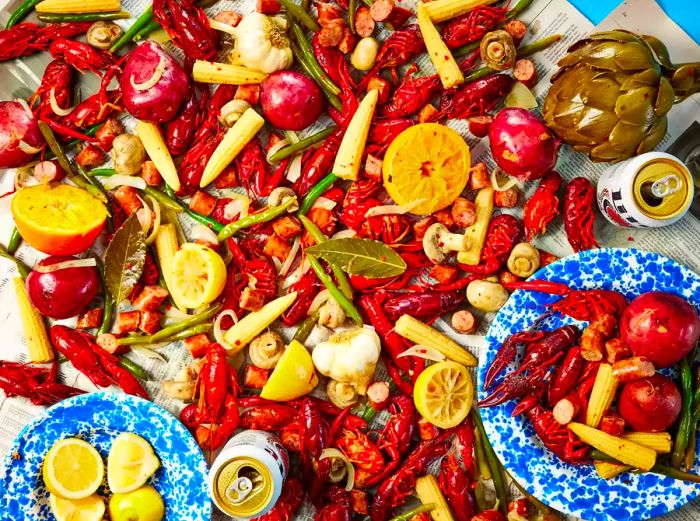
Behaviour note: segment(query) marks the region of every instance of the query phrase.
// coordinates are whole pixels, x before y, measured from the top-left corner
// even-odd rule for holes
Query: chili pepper
[[[7,253],[13,256],[21,244],[22,238],[16,226],[13,226],[13,229],[9,239],[7,249]]]
[[[20,276],[25,280],[31,271],[31,269],[20,260],[14,256],[9,254],[7,250],[0,244],[0,257],[2,257],[12,261],[15,265]]]
[[[673,467],[657,463],[647,472],[651,473],[664,475],[678,480],[696,483],[700,483],[700,475],[692,473],[685,472]],[[593,449],[591,452],[591,458],[596,461],[600,461],[614,463],[621,465],[625,464],[598,449]]]
[[[506,513],[509,499],[503,467],[489,442],[478,409],[474,408],[472,411],[472,418],[482,440],[486,459],[491,472],[500,512]]]
[[[305,215],[311,208],[317,199],[339,179],[335,174],[329,173],[314,186],[310,190],[303,199],[298,214],[301,215]]]
[[[294,335],[293,340],[303,343],[308,337],[312,331],[316,324],[318,320],[318,313],[314,312],[305,319],[297,329]]]
[[[331,126],[300,140],[296,143],[285,146],[270,157],[270,162],[275,163],[304,151],[316,144],[324,140],[334,132],[338,128],[335,126]]]
[[[221,310],[223,304],[217,304],[205,311],[183,320],[171,326],[162,329],[155,334],[120,338],[117,341],[118,345],[130,345],[147,343],[148,344],[153,344],[161,342],[166,339],[170,338],[174,335],[184,331],[192,326],[195,326],[211,318]]]
[[[336,265],[332,263],[328,263],[337,281],[339,288],[347,298],[352,298],[353,292],[347,275]],[[328,239],[327,238],[314,222],[313,222],[304,215],[300,215],[299,217],[304,227],[309,233],[317,245],[324,242]]]
[[[101,323],[97,331],[97,335],[104,334],[111,330],[113,317],[114,304],[114,300],[107,286],[104,271],[104,266],[102,262],[99,258],[95,257],[102,286],[103,295],[104,301],[102,319]]]
[[[434,503],[426,503],[428,504],[423,504],[410,510],[396,516],[392,517],[389,521],[409,521],[415,516],[422,513],[426,512],[430,512],[437,507]]]
[[[24,0],[10,16],[5,27],[6,29],[10,29],[26,17],[41,0]]]
[[[136,34],[153,20],[153,8],[150,4],[124,33],[120,38],[116,40],[109,50],[110,53],[115,53],[130,42]]]
[[[90,344],[86,338],[78,332],[63,325],[55,325],[50,328],[51,341],[55,348],[69,360],[74,366],[79,371],[85,375],[98,387],[107,387],[113,382],[106,372],[96,354],[91,348]],[[106,352],[98,346],[100,350]]]
[[[289,198],[276,207],[271,207],[228,224],[221,229],[218,234],[218,240],[221,242],[236,234],[239,231],[248,228],[257,224],[270,221],[286,212],[293,204],[296,204],[296,198]]]
[[[295,192],[300,196],[306,196],[310,190],[316,184],[325,176],[329,174],[335,160],[344,132],[342,129],[336,129],[316,150],[309,151],[302,156],[302,170],[301,175],[295,184]],[[311,207],[315,199],[309,203],[307,211],[303,212],[305,214]],[[326,190],[327,186],[320,191],[319,195]]]
[[[682,393],[682,406],[680,418],[673,451],[671,455],[671,467],[679,468],[684,458],[689,439],[692,424],[693,390],[693,377],[689,357],[684,357],[680,362],[680,373]],[[695,353],[693,352],[693,359]]]
[[[278,0],[279,4],[283,6],[289,14],[290,14],[310,31],[315,32],[320,30],[320,26],[317,21],[312,18],[307,11],[291,0]]]
[[[156,20],[152,20],[141,29],[133,36],[132,41],[136,42],[146,38],[151,33],[161,28],[160,24]]]
[[[312,255],[307,254],[307,258],[310,263],[313,270],[332,296],[349,316],[354,320],[357,325],[361,327],[363,323],[361,316],[351,300],[336,286],[333,280],[325,271],[316,257]]]
[[[411,368],[411,363],[409,358],[399,356],[408,348],[407,341],[394,331],[394,327],[385,313],[384,310],[374,296],[370,295],[364,295],[359,298],[359,303],[367,316],[370,322],[382,340],[383,345],[396,366],[407,374]]]
[[[148,377],[147,373],[144,368],[137,363],[130,359],[124,356],[119,356],[119,365],[130,372],[134,376],[141,379],[146,380]]]
[[[511,291],[518,290],[542,292],[543,293],[555,295],[568,295],[572,291],[570,287],[565,284],[557,282],[535,279],[537,280],[515,281],[509,281],[500,283],[508,290]]]
[[[75,22],[83,22],[106,21],[131,18],[131,14],[126,11],[121,11],[117,12],[91,13],[76,13],[72,14],[50,13],[42,13],[38,15],[38,19],[43,22],[50,23]]]

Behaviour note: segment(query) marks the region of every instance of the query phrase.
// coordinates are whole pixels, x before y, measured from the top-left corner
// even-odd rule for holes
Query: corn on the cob
[[[634,442],[651,449],[660,454],[666,454],[671,452],[672,448],[672,438],[670,434],[666,432],[649,433],[643,432],[626,432],[621,437],[625,439]]]
[[[193,69],[192,74],[195,81],[205,83],[240,85],[261,83],[267,76],[267,74],[238,65],[200,60],[196,60]]]
[[[402,315],[397,321],[395,325],[395,331],[400,335],[417,344],[428,346],[438,351],[449,359],[467,366],[474,366],[478,365],[478,360],[468,351],[462,347],[456,342],[443,333],[435,329],[408,315]]]
[[[378,100],[378,90],[369,90],[359,105],[349,123],[338,150],[332,171],[337,176],[344,179],[355,180],[358,174],[375,108]]]
[[[170,275],[171,271],[170,267],[175,254],[179,250],[177,231],[174,225],[169,223],[164,223],[160,225],[154,243],[162,273],[165,280],[166,286],[170,286]],[[171,294],[175,305],[182,311],[186,311],[186,307],[177,301],[175,295]]]
[[[248,108],[240,117],[233,126],[229,128],[224,137],[213,153],[206,165],[200,183],[200,187],[204,187],[216,179],[221,173],[240,152],[255,136],[259,130],[263,127],[265,120],[252,108]]]
[[[592,390],[586,414],[586,425],[596,428],[605,413],[611,405],[618,387],[618,382],[613,373],[611,364],[602,363],[599,368]]]
[[[597,461],[593,463],[596,471],[601,478],[606,479],[611,479],[628,470],[632,468],[627,465],[623,465],[615,463]]]
[[[467,13],[477,7],[483,5],[493,4],[497,0],[435,0],[425,4],[426,10],[432,21],[437,23],[442,22]]]
[[[158,126],[148,122],[139,121],[136,126],[136,131],[146,151],[164,180],[168,186],[177,192],[180,188],[180,182],[175,165],[160,130]]]
[[[28,351],[28,356],[30,361],[36,363],[44,363],[54,360],[54,351],[47,334],[45,323],[42,317],[32,305],[29,299],[24,279],[21,277],[14,277],[13,283],[18,303],[23,330]]]
[[[227,330],[224,337],[227,343],[233,347],[228,353],[229,356],[233,356],[239,352],[249,343],[275,320],[284,313],[289,306],[294,302],[297,296],[297,292],[293,292],[276,299],[268,303],[257,311],[248,314]]]
[[[651,469],[656,463],[656,452],[651,449],[623,438],[612,436],[594,428],[580,423],[572,422],[567,427],[584,442],[617,460],[632,467],[647,471]]]
[[[475,265],[479,263],[489,224],[493,210],[494,190],[491,186],[481,189],[477,194],[474,201],[476,209],[476,221],[473,225],[466,229],[464,233],[466,250],[462,252],[458,252],[457,257],[458,262],[469,265]]]
[[[113,12],[121,10],[121,4],[120,0],[44,0],[36,5],[35,8],[38,13],[79,14],[86,13]]]
[[[420,501],[424,504],[428,504],[433,503],[434,507],[430,512],[431,519],[434,521],[453,521],[453,517],[451,513],[447,502],[439,487],[436,479],[432,474],[428,474],[417,479],[416,484],[416,493]]]
[[[427,10],[427,3],[419,2],[417,6],[417,19],[424,42],[431,61],[439,75],[443,88],[448,89],[464,83],[464,77],[457,63],[449,49],[442,39],[439,32],[431,20]]]

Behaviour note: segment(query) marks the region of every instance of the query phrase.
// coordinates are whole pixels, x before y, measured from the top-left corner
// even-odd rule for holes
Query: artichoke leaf
[[[621,90],[631,90],[639,87],[643,85],[653,86],[657,85],[661,76],[658,72],[653,69],[648,69],[628,76],[625,80],[621,82]]]
[[[618,150],[611,146],[607,141],[590,150],[590,157],[593,162],[616,162],[628,158],[632,154],[624,155]]]
[[[654,87],[645,86],[630,91],[618,97],[615,106],[615,111],[620,121],[645,128],[649,127],[654,123],[656,116],[653,105],[656,100],[657,95],[657,91]]]
[[[625,42],[638,41],[639,37],[635,33],[622,29],[616,29],[614,30],[597,32],[590,35],[589,40],[611,40],[621,42]]]
[[[606,139],[615,127],[618,121],[616,116],[612,111],[596,109],[590,106],[583,114],[576,128],[579,134],[586,138],[589,144],[593,145]]]
[[[672,69],[673,65],[667,48],[663,42],[657,38],[653,36],[649,35],[642,35],[641,38],[647,43],[654,53],[657,59],[664,67],[668,69]]]
[[[655,99],[654,109],[657,116],[663,116],[673,107],[675,96],[675,92],[672,85],[667,78],[661,77],[659,84],[658,92],[656,100]]]
[[[665,115],[662,117],[657,119],[654,125],[647,131],[646,136],[640,143],[635,153],[640,154],[653,150],[664,137],[667,131],[667,118]]]
[[[622,49],[616,54],[615,61],[616,65],[615,70],[632,71],[638,71],[651,68],[658,70],[659,67],[648,48],[644,43],[638,41],[634,42],[625,43]]]
[[[700,66],[697,64],[690,63],[681,65],[675,70],[671,79],[676,95],[676,102],[679,102],[696,92],[700,91]]]
[[[636,125],[630,124],[620,121],[615,127],[610,134],[608,140],[611,146],[627,157],[631,156],[634,153],[640,142],[645,136],[645,128]]]

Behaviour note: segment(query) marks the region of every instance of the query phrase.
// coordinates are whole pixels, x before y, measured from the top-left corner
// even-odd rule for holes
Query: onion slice
[[[211,28],[218,31],[226,33],[232,35],[236,36],[236,31],[234,26],[213,19],[209,19],[209,23]]]
[[[155,215],[152,225],[152,230],[150,235],[146,238],[145,243],[146,245],[150,245],[155,239],[161,224],[161,209],[160,205],[156,199],[148,194],[148,198],[153,205],[153,211]]]
[[[90,257],[83,259],[74,259],[48,265],[36,264],[33,269],[35,271],[41,273],[50,273],[61,270],[72,268],[92,267],[97,266],[96,259],[92,257]]]
[[[313,204],[312,208],[320,208],[328,210],[333,210],[337,204],[336,202],[330,199],[323,197],[319,197]]]
[[[231,317],[235,325],[238,321],[238,318],[234,311],[230,309],[222,311],[217,317],[214,323],[213,330],[214,336],[217,343],[218,343],[227,350],[233,349],[232,345],[225,341],[224,334],[221,327],[221,323],[224,317]]]
[[[499,185],[498,180],[498,175],[502,172],[500,168],[496,167],[491,171],[490,177],[491,183],[495,191],[500,192],[508,190],[517,184],[517,179],[509,176],[509,180],[503,185]]]
[[[300,249],[301,243],[301,238],[298,234],[294,240],[291,248],[289,253],[281,267],[279,271],[279,276],[285,277],[290,268]]]
[[[167,363],[167,359],[161,354],[155,351],[154,351],[152,347],[147,347],[140,345],[133,345],[130,349],[138,355],[148,359],[156,359],[162,362]]]
[[[413,356],[427,360],[434,361],[442,361],[446,359],[445,355],[444,355],[435,349],[431,347],[423,345],[415,345],[407,349],[397,356],[397,358],[405,357],[409,356]]]
[[[156,85],[161,78],[165,70],[167,64],[165,56],[161,55],[157,66],[154,70],[152,76],[146,81],[142,83],[136,83],[133,74],[130,78],[130,83],[133,88],[138,91],[142,91],[147,90],[151,88]]]
[[[19,140],[18,144],[18,148],[23,152],[27,154],[32,155],[39,153],[43,149],[40,147],[34,147],[32,146],[28,143],[23,140]]]
[[[418,199],[405,205],[385,205],[373,207],[367,210],[364,217],[395,214],[404,214],[409,212],[417,206],[425,202],[425,199]]]
[[[201,242],[209,246],[218,246],[218,241],[216,233],[208,227],[202,224],[198,224],[193,227],[190,233],[190,235],[193,240]]]
[[[311,314],[318,310],[324,303],[328,301],[331,297],[329,290],[325,289],[317,294],[310,304],[309,309],[307,315]]]
[[[300,280],[303,275],[308,272],[311,266],[307,259],[303,258],[302,262],[300,262],[297,268],[286,278],[284,282],[283,286],[284,290]]]
[[[286,178],[289,182],[293,183],[297,181],[301,177],[302,169],[302,154],[298,154],[293,157],[290,163],[286,174]]]
[[[345,463],[347,470],[347,482],[345,488],[346,491],[350,491],[354,488],[355,474],[355,470],[353,465],[347,457],[339,450],[335,448],[325,448],[321,453],[319,459],[334,458],[341,459]]]
[[[332,239],[351,238],[356,237],[357,233],[355,230],[349,228],[337,232],[331,237]]]
[[[102,182],[105,189],[110,190],[122,186],[128,186],[142,190],[146,188],[146,183],[144,179],[140,177],[121,175],[112,175],[114,176],[104,177]]]
[[[50,106],[52,110],[56,115],[61,116],[66,116],[71,113],[74,109],[74,107],[70,107],[66,109],[63,109],[59,106],[55,96],[55,87],[52,87],[49,92],[49,98]]]
[[[280,150],[290,144],[288,139],[285,138],[280,140],[271,147],[267,152],[266,157],[266,161],[272,165],[271,157],[275,154]]]

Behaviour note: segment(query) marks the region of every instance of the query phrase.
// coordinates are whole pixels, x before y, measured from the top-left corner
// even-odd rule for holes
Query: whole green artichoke
[[[700,90],[700,64],[672,65],[667,50],[662,41],[650,36],[640,36],[624,30],[618,29],[594,34],[570,47],[566,56],[559,61],[560,68],[552,78],[552,84],[543,104],[543,117],[545,122],[558,137],[578,151],[588,153],[592,161],[619,161],[652,150],[663,138],[667,129],[667,113],[675,103]]]

